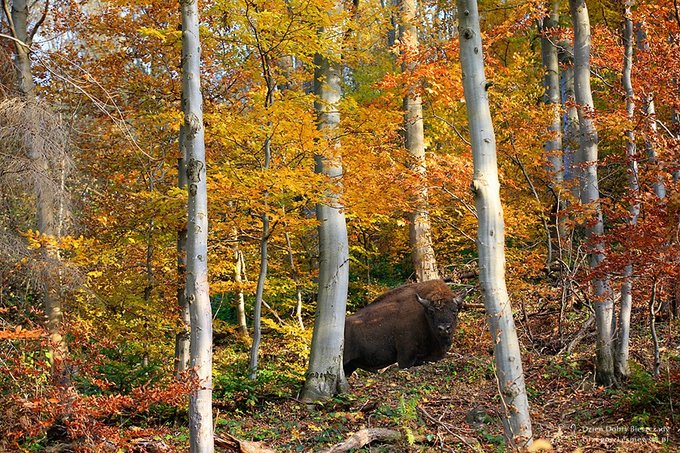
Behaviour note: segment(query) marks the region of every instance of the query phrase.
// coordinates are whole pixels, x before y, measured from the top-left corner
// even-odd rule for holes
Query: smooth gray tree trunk
[[[193,389],[190,396],[189,415],[190,448],[192,453],[212,453],[214,449],[214,441],[212,415],[212,313],[209,293],[207,253],[208,222],[205,151],[200,70],[200,47],[198,5],[195,0],[182,0],[181,4],[182,22],[182,91],[185,102],[183,107],[184,115],[186,154],[187,158],[186,169],[188,188],[188,213],[186,295],[190,309],[191,327],[191,368],[195,374],[198,388]]]
[[[559,61],[562,66],[562,70],[560,75],[561,99],[563,114],[562,120],[563,124],[562,142],[563,150],[563,180],[570,183],[571,192],[575,199],[580,199],[580,165],[581,161],[579,140],[580,132],[577,110],[575,106],[574,81],[573,52],[573,47],[570,42],[563,41],[559,43],[558,57]]]
[[[339,126],[340,120],[339,103],[342,95],[341,80],[341,64],[337,55],[332,60],[317,53],[315,57],[315,92],[317,96],[315,107],[317,114],[317,124],[330,148],[327,155],[315,155],[316,172],[328,177],[337,189],[326,192],[324,202],[317,204],[316,211],[319,224],[319,286],[316,312],[308,371],[302,393],[303,401],[311,402],[327,400],[336,394],[346,390],[347,384],[343,368],[344,327],[349,275],[349,256],[347,230],[344,211],[340,198],[342,191],[342,163],[339,154]]]
[[[542,35],[541,44],[542,63],[544,70],[544,103],[550,107],[550,123],[548,127],[549,136],[543,145],[548,166],[547,170],[552,178],[550,184],[555,195],[556,219],[558,246],[560,246],[560,238],[565,236],[564,220],[559,214],[564,207],[564,201],[562,195],[562,189],[564,176],[563,165],[561,119],[561,104],[558,50],[553,40],[552,32],[558,26],[560,0],[554,0],[550,8],[549,14],[545,16],[540,27]],[[551,238],[549,237],[547,262],[548,266],[553,260]]]
[[[33,80],[29,50],[32,45],[32,41],[28,29],[28,24],[29,8],[27,0],[12,0],[11,17],[14,28],[14,37],[19,41],[26,44],[24,46],[17,44],[15,47],[15,63],[16,67],[18,91],[22,97],[27,102],[35,102],[35,86]]]
[[[262,334],[261,329],[261,317],[265,285],[268,267],[268,244],[270,233],[270,221],[268,211],[268,193],[264,192],[263,196],[264,212],[261,217],[262,221],[262,233],[260,243],[260,267],[256,289],[253,320],[253,341],[251,346],[249,366],[249,375],[250,379],[255,380],[257,376],[259,349]],[[274,99],[274,92],[276,88],[276,84],[273,77],[268,53],[265,52],[258,46],[263,73],[267,89],[264,105],[266,111],[273,105]],[[269,170],[271,163],[271,136],[266,136],[263,147],[264,153],[264,164],[262,168],[265,171]],[[254,28],[253,33],[258,33]]]
[[[633,25],[631,7],[631,1],[626,1],[624,8],[624,23],[623,30],[624,56],[622,82],[626,95],[626,107],[627,117],[630,122],[630,127],[626,132],[626,152],[629,163],[629,190],[631,196],[637,198],[639,192],[638,167],[636,151],[635,134],[633,130],[634,108],[634,92],[631,77],[633,62]],[[616,378],[622,381],[627,379],[630,375],[629,358],[630,320],[632,305],[632,282],[633,268],[632,264],[627,264],[624,270],[624,281],[621,288],[621,300],[620,305],[618,333],[615,360],[615,368]],[[640,212],[640,204],[635,199],[629,207],[630,215],[629,223],[635,226]]]
[[[550,123],[548,129],[550,135],[544,146],[550,171],[554,176],[555,187],[562,183],[563,175],[563,167],[561,151],[562,147],[560,108],[560,82],[559,71],[558,50],[550,34],[558,26],[559,16],[559,0],[552,3],[549,15],[544,17],[541,28],[542,35],[541,46],[542,63],[544,70],[544,103],[550,107]]]
[[[415,274],[418,281],[426,281],[440,278],[432,242],[428,203],[427,170],[426,166],[422,102],[421,97],[416,87],[411,87],[408,93],[403,99],[404,121],[404,130],[406,147],[410,157],[409,168],[418,176],[419,182],[414,195],[414,210],[410,215],[410,243]],[[402,53],[407,59],[417,57],[419,45],[416,23],[417,11],[417,0],[400,0],[401,15],[399,29]],[[402,72],[412,72],[416,67],[416,61],[408,60],[402,64]]]
[[[245,296],[241,285],[244,279],[245,271],[245,264],[243,252],[240,248],[238,240],[238,233],[235,229],[234,234],[234,238],[235,242],[233,247],[234,253],[234,282],[238,285],[236,309],[239,329],[244,338],[249,337],[245,309]]]
[[[494,353],[499,387],[505,410],[504,424],[509,445],[520,449],[532,443],[532,430],[519,345],[510,302],[505,282],[504,222],[497,168],[496,141],[490,111],[487,91],[490,85],[485,78],[478,8],[476,0],[458,0],[460,53],[464,89],[473,153],[474,173],[472,186],[475,197],[478,219],[477,247],[479,256],[480,280],[491,336],[494,342]]]
[[[191,321],[189,308],[186,298],[186,275],[187,257],[186,253],[187,239],[187,227],[185,223],[177,232],[177,298],[180,311],[180,321],[181,325],[180,330],[176,335],[175,352],[175,371],[176,375],[188,370],[190,362],[190,325]],[[186,147],[185,140],[186,128],[182,123],[179,133],[179,141],[180,157],[178,160],[178,187],[183,190],[187,190],[186,157]],[[184,104],[184,98],[181,103]]]
[[[33,187],[36,205],[36,227],[41,235],[53,236],[57,233],[55,229],[55,195],[48,177],[50,170],[48,161],[44,151],[50,146],[44,143],[44,139],[36,130],[35,120],[30,120],[26,127],[28,131],[26,142],[26,152],[36,175]],[[36,117],[38,107],[29,51],[32,45],[32,40],[41,22],[37,22],[33,29],[29,31],[29,4],[27,0],[13,0],[11,6],[12,35],[20,42],[15,42],[15,62],[18,92],[25,105],[30,117]],[[64,380],[62,363],[67,351],[67,345],[62,333],[63,311],[55,272],[46,264],[41,274],[41,289],[46,316],[46,325],[49,337],[49,348],[53,365],[53,371],[58,380]],[[45,261],[57,256],[56,251],[47,249],[43,253]]]
[[[590,54],[591,40],[589,16],[585,0],[570,0],[570,7],[574,29],[574,76],[575,94],[580,127],[580,146],[583,163],[581,178],[581,203],[592,210],[592,218],[585,222],[586,236],[589,242],[590,252],[590,268],[596,268],[604,259],[604,245],[601,238],[604,231],[604,226],[599,196],[599,184],[597,172],[598,164],[598,137],[593,116],[594,106],[590,82]],[[607,278],[595,278],[592,282],[593,287],[597,338],[597,355],[596,378],[599,383],[606,386],[615,385],[614,358],[614,331],[613,327],[614,317],[614,306],[611,289]]]
[[[655,112],[654,92],[648,92],[643,95],[644,100],[643,107],[643,112],[647,120],[647,125],[648,131],[645,135],[645,145],[648,161],[653,166],[658,166],[657,152],[653,144],[657,137],[656,110]],[[643,24],[638,24],[636,36],[637,46],[639,50],[644,52],[649,51],[649,45],[647,42],[647,35],[645,30]],[[664,178],[660,173],[653,184],[654,191],[658,198],[662,199],[666,197],[666,190]],[[654,171],[660,172],[661,168],[655,168]]]

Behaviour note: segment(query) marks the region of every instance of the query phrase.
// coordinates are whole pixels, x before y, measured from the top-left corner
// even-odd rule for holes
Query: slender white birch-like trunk
[[[191,367],[197,380],[198,388],[193,389],[190,396],[189,414],[190,448],[192,453],[212,453],[214,449],[214,441],[212,415],[212,314],[209,293],[207,256],[208,220],[204,132],[200,78],[200,47],[198,5],[196,0],[183,0],[180,2],[182,17],[182,84],[186,155],[186,171],[188,187],[188,208],[186,298],[190,308],[191,328]]]
[[[564,201],[561,193],[564,173],[563,168],[561,123],[561,104],[558,50],[550,34],[557,26],[559,19],[559,0],[554,0],[550,8],[549,14],[545,16],[540,27],[542,35],[541,42],[541,52],[544,71],[544,103],[550,107],[550,122],[548,128],[549,137],[544,144],[544,149],[549,172],[551,176],[551,186],[556,198],[555,205],[558,247],[560,238],[565,236],[564,219],[559,216],[560,211],[564,208]],[[549,243],[547,261],[548,265],[553,261],[552,252],[552,244]]]
[[[626,152],[629,163],[629,189],[631,196],[636,198],[639,192],[638,171],[635,138],[632,121],[634,117],[634,93],[631,78],[633,59],[633,25],[631,7],[631,1],[626,1],[624,7],[624,21],[623,32],[624,54],[622,82],[626,95],[626,107],[627,117],[630,122],[629,128],[626,132]],[[629,357],[630,322],[632,304],[632,281],[633,269],[632,264],[627,264],[624,270],[624,281],[621,288],[621,296],[618,332],[615,360],[615,372],[617,380],[626,380],[630,374]],[[630,217],[629,223],[635,226],[640,212],[640,205],[635,199],[629,207]]]
[[[342,164],[339,152],[340,143],[338,138],[340,118],[339,103],[342,96],[341,79],[341,65],[339,55],[332,59],[317,53],[315,57],[315,84],[317,124],[330,148],[326,155],[315,155],[316,172],[325,175],[337,188],[326,193],[324,202],[317,204],[316,211],[319,224],[319,285],[317,305],[308,371],[302,393],[302,400],[309,402],[326,400],[338,393],[346,390],[347,384],[343,368],[344,327],[349,275],[349,256],[347,230],[344,211],[340,199],[342,191]],[[339,2],[337,8],[343,7]]]
[[[518,339],[505,282],[504,222],[497,168],[496,141],[490,111],[487,91],[490,85],[485,78],[478,8],[476,0],[458,0],[460,52],[464,88],[474,161],[474,175],[472,184],[479,221],[477,239],[480,273],[479,277],[492,338],[494,342],[494,352],[499,388],[505,410],[505,422],[506,436],[511,446],[521,448],[532,443],[532,429]]]
[[[558,58],[560,63],[563,67],[560,74],[561,100],[563,112],[563,131],[562,135],[563,157],[563,179],[570,182],[571,192],[576,199],[580,199],[580,170],[579,166],[581,161],[580,154],[579,138],[580,132],[577,110],[575,106],[574,83],[573,48],[570,42],[562,41],[558,53]]]
[[[243,253],[239,246],[238,237],[238,233],[235,228],[234,233],[234,238],[235,242],[233,247],[234,253],[234,280],[238,287],[237,292],[237,299],[236,308],[239,330],[244,337],[244,338],[248,337],[248,330],[245,309],[245,295],[241,286],[244,279],[245,269],[245,265]]]
[[[190,312],[186,297],[186,275],[187,257],[186,253],[187,241],[187,227],[185,223],[177,232],[177,298],[180,311],[180,320],[181,324],[180,331],[176,334],[175,353],[175,373],[178,374],[188,370],[190,361],[190,327],[191,323]],[[178,160],[178,187],[183,190],[187,189],[185,129],[185,125],[181,124],[179,134],[179,141],[180,157]],[[183,98],[181,103],[184,104]]]
[[[558,50],[550,34],[557,26],[559,19],[559,0],[552,3],[549,15],[543,18],[541,29],[542,34],[541,45],[542,62],[544,70],[544,78],[543,82],[545,90],[544,101],[550,108],[550,123],[548,127],[549,136],[544,145],[546,156],[550,171],[553,175],[555,185],[558,189],[563,179],[562,145],[560,101],[560,84]]]
[[[647,156],[649,163],[654,166],[658,165],[657,153],[654,144],[657,137],[657,130],[655,105],[653,92],[649,92],[644,94],[643,112],[647,120],[647,126],[648,130],[645,136],[645,144]],[[647,42],[647,35],[644,27],[644,23],[640,23],[637,28],[636,39],[637,48],[641,51],[645,52],[649,50],[649,45]],[[664,178],[660,173],[653,184],[654,191],[658,198],[662,199],[666,197],[666,190]],[[655,171],[662,170],[657,168]]]
[[[596,268],[604,259],[604,245],[601,238],[604,231],[604,226],[600,202],[597,170],[598,166],[598,137],[593,116],[594,106],[590,82],[590,54],[591,40],[589,16],[585,0],[569,0],[574,30],[574,72],[575,92],[580,128],[580,146],[583,163],[581,178],[581,203],[592,210],[592,218],[586,221],[586,236],[589,242],[590,252],[590,268]],[[613,345],[614,341],[614,305],[610,286],[607,278],[596,278],[592,281],[595,299],[594,303],[597,334],[597,381],[601,384],[608,386],[615,384]]]
[[[410,156],[409,168],[418,176],[419,182],[415,192],[414,203],[414,210],[410,215],[410,241],[413,263],[417,281],[426,281],[439,278],[435,254],[432,243],[428,203],[427,172],[425,156],[424,128],[421,96],[415,87],[410,87],[409,91],[403,99],[404,121],[404,130],[406,146]],[[406,55],[407,60],[402,65],[402,71],[407,72],[413,71],[416,67],[416,62],[412,60],[417,55],[419,46],[416,23],[417,9],[417,0],[400,0],[401,17],[399,28],[401,44],[403,48],[402,53]]]

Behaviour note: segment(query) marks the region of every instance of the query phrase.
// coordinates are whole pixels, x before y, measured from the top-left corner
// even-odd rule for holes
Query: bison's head
[[[434,303],[431,300],[423,298],[416,294],[417,300],[425,309],[428,321],[432,330],[442,343],[450,345],[452,336],[456,326],[459,307],[459,302],[458,298],[447,301],[437,301],[440,303]]]

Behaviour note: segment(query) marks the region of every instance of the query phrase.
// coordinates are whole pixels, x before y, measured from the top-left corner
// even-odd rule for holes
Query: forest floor
[[[482,313],[463,313],[453,347],[446,358],[439,362],[405,370],[391,367],[380,373],[371,373],[360,370],[349,379],[351,388],[348,393],[312,410],[296,399],[296,388],[270,395],[261,395],[255,400],[243,393],[228,400],[217,400],[216,434],[227,433],[239,439],[257,441],[278,451],[318,451],[338,443],[360,429],[380,427],[393,429],[401,433],[401,440],[395,443],[374,443],[360,451],[506,451],[501,418],[502,413],[490,346],[491,342]],[[547,440],[556,451],[631,452],[680,451],[680,419],[675,408],[680,402],[680,324],[675,321],[659,324],[663,358],[660,377],[651,376],[652,347],[648,328],[634,332],[632,379],[619,389],[604,389],[594,383],[594,337],[585,338],[570,355],[550,353],[551,346],[534,333],[532,342],[525,334],[521,340],[524,346],[533,345],[524,351],[523,359],[535,438]],[[534,332],[540,331],[540,323],[532,322]],[[555,336],[554,332],[544,332],[546,338]]]
[[[248,379],[249,341],[238,336],[234,325],[218,320],[215,324],[214,371],[215,432],[220,440],[215,451],[266,451],[228,449],[225,445],[235,439],[283,452],[321,452],[364,429],[386,428],[399,433],[400,440],[371,443],[358,451],[387,452],[500,452],[508,450],[503,434],[503,413],[485,317],[481,311],[462,311],[452,347],[445,360],[404,370],[392,366],[376,374],[359,370],[349,378],[349,391],[312,409],[298,400],[309,351],[310,329],[303,330],[290,322],[266,320],[257,381]],[[557,323],[559,313],[545,305],[525,315],[521,305],[517,319],[535,439],[542,439],[558,452],[680,452],[680,417],[676,408],[680,403],[680,320],[658,322],[657,330],[660,342],[661,364],[659,377],[652,376],[653,347],[645,310],[635,310],[633,316],[631,343],[631,377],[624,385],[610,390],[594,384],[594,335],[588,334],[568,354],[562,351],[578,334],[592,331],[587,308],[573,309],[564,317],[561,335]],[[145,392],[134,390],[122,395],[92,393],[94,382],[89,387],[81,383],[69,406],[71,425],[81,433],[77,439],[56,441],[54,425],[46,433],[39,428],[53,423],[49,416],[56,405],[48,394],[41,396],[42,403],[27,400],[19,407],[0,407],[0,425],[9,433],[34,429],[34,436],[24,435],[16,444],[0,437],[0,451],[81,451],[188,452],[186,390],[158,390],[142,385]],[[127,367],[107,368],[110,377],[118,370],[129,371]],[[158,369],[161,374],[169,376],[168,370]],[[43,406],[43,413],[31,409]]]

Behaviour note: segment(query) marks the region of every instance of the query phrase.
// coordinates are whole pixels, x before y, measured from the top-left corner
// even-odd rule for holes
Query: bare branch
[[[3,9],[8,21],[9,27],[13,37],[9,37],[5,35],[0,35],[0,36],[5,37],[7,37],[11,39],[15,39],[16,35],[16,32],[11,14],[9,10],[9,6],[7,2],[7,0],[1,0]],[[21,41],[16,41],[24,45],[26,44]]]
[[[49,0],[45,0],[45,5],[41,16],[34,26],[32,31],[29,34],[28,43],[32,43],[34,37],[40,27],[46,18],[49,7]],[[2,0],[5,1],[7,0]]]

